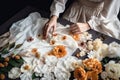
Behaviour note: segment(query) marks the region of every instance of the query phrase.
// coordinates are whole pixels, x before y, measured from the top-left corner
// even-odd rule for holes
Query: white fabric
[[[74,0],[73,4],[68,9],[65,13],[65,14],[64,18],[75,23],[76,22],[88,22],[91,28],[95,30],[103,33],[118,39],[120,39],[120,22],[117,17],[118,13],[119,13],[120,5],[119,6],[120,0],[80,0]],[[54,1],[51,7],[51,15],[57,15],[57,16],[65,10],[65,5],[67,1],[68,0],[54,0]],[[98,9],[96,8],[97,4],[99,6]],[[102,3],[100,2],[102,1]],[[91,2],[89,2],[90,1],[91,1]],[[92,3],[91,3],[92,2],[94,2]]]
[[[72,37],[72,36],[66,34],[66,32],[68,33],[70,32],[67,32],[68,28],[69,27],[64,27],[64,26],[60,24],[56,25],[58,26],[56,32],[58,35],[54,37],[50,34],[49,33],[49,37],[45,40],[41,39],[43,38],[41,37],[38,37],[38,33],[39,34],[42,36],[42,29],[44,25],[47,21],[47,19],[42,18],[39,13],[35,12],[36,13],[31,13],[28,17],[15,23],[11,26],[10,31],[11,35],[10,36],[11,40],[14,40],[16,42],[16,46],[18,44],[23,44],[18,50],[17,48],[18,52],[23,51],[20,53],[25,53],[27,57],[28,56],[33,56],[30,54],[32,49],[35,48],[37,48],[39,53],[40,53],[40,56],[42,56],[49,52],[51,51],[49,50],[52,50],[54,46],[59,45],[64,45],[66,47],[67,55],[71,55],[76,49],[77,47],[78,49],[78,45],[77,43]],[[34,38],[33,39],[33,41],[29,42],[26,40],[30,37]],[[55,44],[54,45],[50,45],[50,41],[52,40],[55,40]],[[62,37],[65,36],[67,37],[66,40],[62,40]],[[63,31],[63,32],[59,29],[63,29],[61,30],[65,29],[67,31]],[[14,53],[14,50],[13,51]]]

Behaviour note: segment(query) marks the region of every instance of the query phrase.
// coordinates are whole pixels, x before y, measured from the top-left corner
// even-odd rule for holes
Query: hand
[[[88,23],[77,23],[70,25],[70,31],[74,34],[79,34],[86,31],[90,29],[90,25],[89,27]]]
[[[43,28],[43,38],[46,39],[48,35],[48,34],[52,29],[52,33],[55,31],[57,22],[57,16],[52,16],[49,20],[45,25]]]

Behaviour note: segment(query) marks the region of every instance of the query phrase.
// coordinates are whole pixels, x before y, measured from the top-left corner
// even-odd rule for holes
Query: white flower
[[[107,72],[103,71],[101,74],[101,78],[104,80],[106,80],[108,76]]]
[[[24,72],[24,73],[20,75],[20,80],[32,80],[32,74],[27,72]]]
[[[92,38],[92,34],[90,34],[87,32],[83,32],[83,34],[81,34],[80,41],[82,41],[86,42],[87,40],[91,40]]]
[[[45,73],[50,73],[54,71],[55,66],[44,65],[42,68],[42,73],[47,74]]]
[[[109,78],[116,79],[114,80],[119,80],[120,76],[120,64],[118,63],[113,62],[115,61],[110,61],[109,63],[105,65],[105,70],[107,73]]]
[[[42,74],[42,69],[43,65],[39,64],[36,66],[35,65],[34,71],[36,76],[40,76],[41,77],[43,73]]]
[[[45,64],[49,65],[50,66],[55,66],[56,65],[58,60],[57,57],[53,56],[46,56],[45,59]]]
[[[69,80],[70,76],[71,76],[70,72],[65,69],[61,68],[59,68],[55,67],[55,69],[54,73],[57,80]]]
[[[108,45],[107,44],[103,44],[101,40],[97,39],[94,41],[94,46],[95,50],[89,52],[88,55],[89,58],[95,58],[99,60],[100,61],[105,57],[107,56],[108,52]]]
[[[20,69],[17,67],[15,67],[11,69],[8,73],[8,77],[11,79],[15,79],[19,77],[21,73]]]
[[[96,51],[100,48],[102,47],[103,41],[102,43],[101,39],[98,39],[98,38],[94,40],[93,43],[93,47],[95,48],[92,48]]]
[[[120,56],[120,50],[119,52],[120,48],[120,45],[118,43],[114,42],[113,42],[109,44],[108,50],[109,54],[107,56],[111,58]]]
[[[52,73],[45,73],[41,80],[56,80],[54,78],[54,74]]]
[[[101,53],[99,53],[100,49],[97,53],[97,51],[90,51],[87,56],[89,57],[87,58],[94,58],[100,61],[103,59],[103,56],[99,54]]]
[[[21,72],[26,72],[31,73],[33,69],[32,65],[27,63],[24,63],[21,67]]]
[[[75,68],[73,64],[73,63],[77,63],[78,58],[77,60],[77,58],[72,56],[69,56],[65,59],[64,59],[63,63],[64,61],[64,68],[69,71],[73,71]],[[58,64],[59,64],[59,63],[58,62]]]

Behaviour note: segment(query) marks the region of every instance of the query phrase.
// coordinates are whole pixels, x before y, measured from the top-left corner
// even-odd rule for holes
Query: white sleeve
[[[51,16],[54,15],[58,16],[59,18],[59,14],[63,12],[64,12],[65,8],[65,3],[66,5],[67,0],[54,0],[51,6],[50,10],[51,12]]]
[[[102,14],[100,18],[96,17],[93,16],[91,20],[88,21],[89,26],[90,24],[91,29],[95,30],[102,33],[110,36],[120,40],[120,22],[117,17],[118,16],[112,16],[111,19],[108,19],[104,17],[103,18]]]
[[[90,20],[88,22],[89,26],[90,24],[91,29],[95,30],[99,32],[103,33],[115,38],[120,39],[120,22],[117,17],[120,7],[119,4],[116,3],[120,3],[116,1],[120,1],[120,0],[114,0],[113,4],[112,2],[112,7],[111,5],[108,7],[107,8],[106,6],[104,7],[108,9],[103,9],[108,11],[102,11],[99,16],[99,17],[92,16]],[[107,14],[104,14],[105,13]]]

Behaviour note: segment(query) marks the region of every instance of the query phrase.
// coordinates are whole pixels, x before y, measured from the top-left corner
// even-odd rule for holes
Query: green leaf
[[[7,73],[8,71],[9,70],[5,67],[4,67],[0,69],[0,73]]]
[[[16,62],[21,63],[25,62],[24,61],[21,57],[20,59],[16,60]]]
[[[36,76],[34,72],[32,75],[32,79],[41,78],[37,76]]]
[[[10,59],[9,64],[14,67],[18,67],[22,64],[17,63],[15,60],[11,60]]]
[[[24,44],[17,44],[15,48],[15,49],[19,48]]]
[[[104,57],[106,58],[103,58],[102,62],[101,60],[102,64],[103,65],[104,65],[108,63],[110,59],[109,57]]]
[[[4,60],[4,58],[2,57],[0,57],[0,62],[3,62]]]
[[[6,67],[9,72],[13,67],[10,65],[9,65]]]
[[[10,51],[6,48],[4,49],[3,49],[1,53],[4,54],[10,53],[8,52]]]
[[[13,48],[14,46],[15,48],[15,42],[14,42],[9,45],[9,49]]]
[[[14,59],[10,59],[9,64],[14,67],[21,67],[21,66],[24,62],[22,58],[18,60]]]

